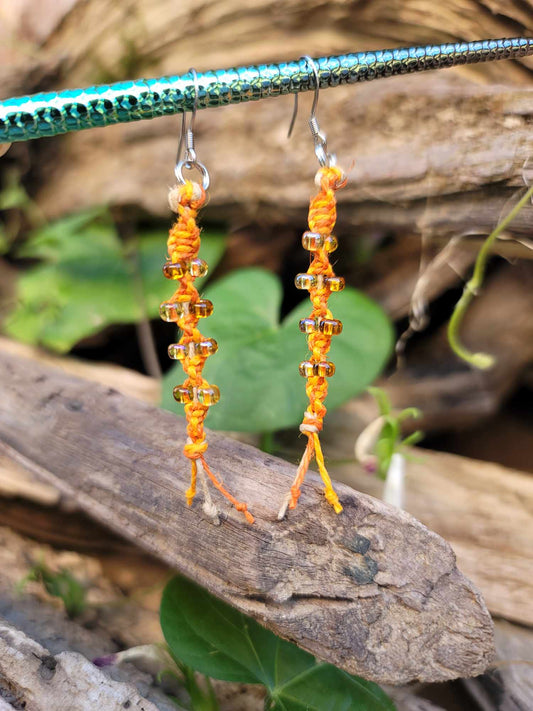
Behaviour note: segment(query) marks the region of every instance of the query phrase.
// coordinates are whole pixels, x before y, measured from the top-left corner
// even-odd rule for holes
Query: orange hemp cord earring
[[[328,306],[329,294],[344,290],[344,278],[336,276],[329,260],[329,254],[337,249],[337,238],[331,234],[336,222],[336,203],[335,192],[347,183],[344,173],[335,164],[335,156],[328,153],[326,139],[320,129],[315,115],[318,101],[319,83],[318,70],[314,61],[306,55],[305,60],[312,66],[315,77],[315,94],[309,123],[315,144],[315,152],[321,166],[315,177],[315,182],[320,191],[311,198],[308,219],[309,231],[303,232],[302,246],[310,252],[311,262],[307,273],[296,275],[295,284],[298,289],[308,290],[312,306],[310,317],[300,320],[299,329],[307,335],[307,341],[311,354],[308,360],[300,362],[299,373],[307,379],[306,393],[310,401],[299,430],[309,438],[292,486],[278,514],[279,521],[284,518],[287,508],[295,509],[301,492],[301,486],[314,455],[323,482],[325,499],[333,506],[336,513],[340,513],[342,508],[326,468],[319,438],[326,410],[324,403],[328,389],[327,379],[335,373],[335,365],[327,359],[332,337],[342,332],[342,322],[334,318]],[[289,131],[290,136],[297,111],[297,102]]]
[[[212,301],[200,298],[194,283],[196,278],[204,276],[208,270],[208,264],[198,257],[200,245],[200,230],[197,224],[197,213],[205,203],[210,181],[207,169],[197,158],[194,146],[193,128],[198,97],[197,74],[192,69],[195,87],[195,99],[190,125],[186,132],[186,143],[184,159],[180,160],[185,124],[185,113],[182,120],[182,131],[175,172],[178,183],[169,193],[170,208],[179,215],[168,235],[168,258],[162,270],[166,278],[179,281],[179,286],[171,299],[161,304],[160,313],[163,320],[176,323],[181,332],[180,342],[169,345],[169,357],[181,362],[186,378],[182,385],[176,386],[173,391],[175,401],[184,404],[188,438],[184,448],[184,454],[191,462],[191,482],[186,494],[187,505],[191,505],[196,493],[197,478],[200,478],[204,493],[204,511],[218,521],[218,512],[211,499],[206,478],[230,501],[237,510],[243,512],[248,522],[253,523],[254,519],[247,509],[246,504],[239,501],[228,492],[221,481],[213,474],[204,457],[208,444],[205,437],[204,421],[210,407],[219,401],[220,395],[218,387],[210,384],[204,379],[202,372],[206,359],[217,352],[218,347],[215,339],[203,337],[198,327],[199,319],[210,316],[213,310]],[[202,184],[183,178],[183,168],[199,170],[202,177]]]

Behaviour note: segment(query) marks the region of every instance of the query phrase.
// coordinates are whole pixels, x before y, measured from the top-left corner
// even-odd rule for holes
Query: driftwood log
[[[187,467],[180,454],[185,430],[181,418],[123,396],[111,388],[93,385],[52,368],[2,354],[0,360],[3,396],[0,405],[0,439],[3,451],[75,501],[85,512],[150,552],[281,635],[349,671],[377,681],[398,684],[416,679],[432,681],[479,674],[485,669],[493,656],[492,623],[479,593],[457,569],[450,545],[408,515],[340,484],[339,495],[346,511],[336,518],[321,497],[321,488],[315,474],[308,478],[298,507],[284,523],[276,522],[276,512],[294,474],[292,466],[247,446],[212,433],[209,456],[229,487],[240,492],[257,518],[254,526],[248,526],[240,514],[222,504],[223,524],[215,527],[203,514],[200,501],[188,509],[182,494],[187,485]]]
[[[154,629],[154,612],[152,606],[146,607],[144,589],[153,587],[153,580],[146,576],[146,556],[132,545],[132,553],[127,560],[114,556],[110,562],[105,553],[97,558],[50,549],[32,541],[42,533],[35,530],[31,539],[25,538],[2,526],[0,530],[0,619],[13,626],[47,649],[54,658],[62,652],[76,652],[89,659],[119,651],[125,647],[160,640],[160,630]],[[533,633],[525,628],[498,620],[495,624],[497,660],[482,676],[461,681],[482,711],[529,711],[529,701],[532,697],[533,674],[529,662],[533,653]],[[29,584],[23,597],[16,593],[16,587],[27,572],[27,565],[41,556],[52,569],[67,565],[79,581],[89,586],[88,611],[80,620],[67,620],[60,606],[51,604],[37,584]],[[457,686],[456,682],[431,685],[412,684],[407,687],[387,687],[386,691],[393,699],[399,711],[442,711],[442,705]],[[113,681],[124,681],[134,685],[141,696],[156,706],[159,711],[170,711],[177,708],[152,682],[154,670],[139,660],[136,668],[131,664],[103,669]],[[223,682],[214,682],[221,711],[260,711],[265,705],[260,686],[247,687]],[[4,666],[0,687],[0,699],[19,697],[20,701],[38,700],[42,679],[39,675],[36,683],[21,689],[21,673],[38,673],[42,665],[34,666],[33,656],[26,665]],[[84,682],[95,684],[89,692],[92,699],[109,692],[100,675],[85,675]],[[107,530],[93,522],[89,535],[104,538]],[[165,566],[161,565],[159,574],[161,588],[169,574]],[[61,512],[54,509],[58,525],[63,520]],[[98,561],[105,564],[98,574],[94,565]],[[98,613],[91,605],[99,598]],[[66,711],[54,704],[54,711]],[[113,588],[109,589],[110,581],[116,582]],[[437,704],[430,702],[428,698],[438,700]],[[54,510],[49,510],[49,517],[54,516]]]
[[[525,624],[533,624],[533,618],[530,601],[533,595],[527,535],[533,527],[533,486],[530,474],[496,464],[423,449],[409,465],[406,486],[406,510],[451,543],[461,569],[479,588],[491,613]],[[8,457],[0,457],[0,523],[49,543],[81,551],[124,550],[129,546],[123,539],[102,535],[101,528],[80,516],[73,503],[67,501],[53,485],[46,484]],[[363,396],[330,413],[323,434],[324,443],[332,475],[360,491],[379,498],[382,494],[382,481],[369,476],[356,463],[336,464],[335,459],[352,460],[354,442],[364,426],[377,415],[375,402]],[[153,404],[160,399],[160,387],[156,381],[133,371],[107,364],[94,364],[71,358],[53,356],[42,350],[0,338],[0,352],[55,366],[70,374],[92,381]],[[297,461],[301,448],[292,435],[286,444],[291,447],[289,461]],[[54,512],[47,512],[47,507],[59,505],[63,512],[60,521]],[[458,500],[461,502],[461,516],[457,515]]]
[[[479,586],[489,609],[493,614],[525,624],[533,625],[532,597],[533,585],[531,570],[530,540],[533,527],[532,505],[533,501],[533,482],[530,474],[506,468],[496,464],[443,453],[417,449],[408,465],[405,508],[451,543],[461,568]],[[330,466],[332,476],[374,496],[382,496],[383,482],[371,477],[354,464]],[[334,449],[339,457],[350,456],[349,446],[356,438],[346,425],[338,434],[339,443],[344,435],[346,447],[341,444]],[[340,411],[336,413],[335,422],[340,421]]]

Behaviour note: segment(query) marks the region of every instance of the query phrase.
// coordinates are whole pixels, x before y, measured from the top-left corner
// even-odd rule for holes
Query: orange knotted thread
[[[178,214],[178,218],[170,230],[167,244],[168,264],[179,264],[187,267],[179,278],[179,286],[167,304],[180,303],[185,307],[175,321],[181,330],[181,336],[177,346],[185,346],[185,356],[181,359],[183,370],[187,377],[182,386],[193,395],[192,401],[186,402],[184,407],[187,424],[188,439],[183,449],[184,454],[191,462],[191,482],[186,494],[187,505],[191,505],[196,493],[197,478],[200,467],[207,475],[217,489],[229,500],[238,511],[243,512],[248,522],[253,523],[254,519],[247,509],[247,505],[239,501],[226,490],[222,483],[212,472],[205,460],[204,455],[208,447],[204,429],[204,422],[210,406],[199,401],[198,392],[208,390],[212,387],[203,377],[202,373],[207,356],[195,352],[194,345],[206,340],[198,328],[199,316],[195,314],[194,306],[198,303],[199,294],[194,284],[196,278],[188,267],[192,260],[197,260],[200,247],[200,230],[197,224],[198,211],[206,202],[206,193],[202,186],[189,180],[171,189],[169,201],[172,210]]]
[[[309,438],[290,492],[288,506],[292,509],[296,507],[302,484],[313,457],[316,459],[320,474],[325,486],[325,498],[333,507],[336,513],[340,513],[342,508],[326,468],[320,443],[319,434],[323,426],[323,419],[327,411],[324,403],[328,390],[327,377],[320,375],[311,375],[307,377],[306,391],[309,403],[299,430]],[[309,231],[329,238],[336,223],[336,191],[345,186],[347,181],[341,169],[334,167],[322,167],[317,173],[315,181],[319,190],[317,194],[311,198],[308,217]],[[309,287],[309,293],[312,309],[310,316],[317,323],[324,319],[333,319],[332,314],[328,307],[328,301],[331,291],[327,278],[336,276],[330,262],[328,250],[325,243],[313,253],[313,257],[307,273],[317,277],[316,285]],[[325,363],[330,349],[332,336],[315,329],[308,336],[308,344],[311,354],[309,361],[313,364]]]

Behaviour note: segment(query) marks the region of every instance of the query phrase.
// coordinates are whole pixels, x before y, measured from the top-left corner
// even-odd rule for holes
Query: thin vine
[[[451,348],[460,358],[479,369],[485,370],[491,368],[495,363],[495,359],[492,355],[481,352],[473,353],[461,343],[459,332],[466,312],[471,301],[478,293],[483,283],[487,263],[492,246],[500,235],[517,216],[526,204],[533,196],[533,186],[531,186],[520,200],[485,240],[477,256],[472,277],[465,285],[462,296],[456,305],[448,325],[448,340]]]

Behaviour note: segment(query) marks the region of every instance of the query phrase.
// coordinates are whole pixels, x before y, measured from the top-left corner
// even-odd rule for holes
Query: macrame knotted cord
[[[315,457],[325,488],[324,492],[326,500],[332,505],[336,513],[340,513],[342,508],[326,468],[320,443],[319,434],[323,426],[323,420],[327,410],[324,404],[328,390],[327,377],[334,374],[334,365],[327,360],[332,337],[342,331],[342,323],[334,319],[328,307],[328,300],[331,293],[344,289],[344,279],[336,277],[328,255],[336,249],[337,241],[332,232],[336,222],[336,203],[335,192],[346,185],[346,178],[340,169],[334,166],[320,168],[315,179],[319,192],[311,199],[308,218],[309,232],[304,233],[303,244],[313,255],[307,274],[297,275],[296,287],[308,289],[313,309],[309,318],[300,321],[300,329],[307,333],[308,344],[311,355],[309,359],[300,364],[300,373],[307,378],[306,393],[310,401],[299,430],[309,438],[287,499],[280,511],[279,517],[283,518],[287,506],[292,509],[296,507],[301,491],[301,486],[313,457]]]
[[[181,361],[186,378],[183,384],[174,388],[174,399],[184,404],[188,438],[183,450],[185,455],[191,462],[191,482],[186,494],[187,505],[191,505],[195,495],[198,474],[207,474],[212,483],[233,505],[238,511],[243,512],[248,522],[253,523],[254,519],[247,509],[246,504],[239,501],[227,491],[220,480],[213,474],[204,457],[208,444],[205,436],[204,423],[209,407],[219,400],[218,388],[209,384],[203,377],[202,372],[206,359],[217,350],[216,341],[204,337],[198,328],[198,318],[210,315],[213,309],[211,302],[199,298],[199,293],[194,285],[195,279],[207,273],[207,265],[198,256],[200,245],[200,230],[197,224],[197,213],[206,201],[206,192],[200,184],[188,180],[170,190],[169,199],[171,209],[179,215],[170,230],[168,240],[168,260],[163,270],[168,279],[179,279],[179,286],[170,300],[161,305],[161,315],[164,320],[175,322],[181,331],[179,343],[169,346],[169,355]],[[214,507],[211,501],[206,501],[207,509],[213,511]]]

